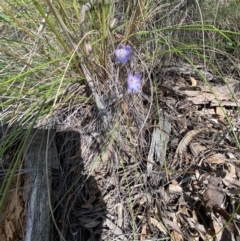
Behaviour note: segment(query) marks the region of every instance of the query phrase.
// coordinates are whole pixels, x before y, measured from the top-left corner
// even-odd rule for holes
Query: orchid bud
[[[112,30],[116,28],[118,22],[117,18],[112,18],[109,23],[109,27],[111,31]]]

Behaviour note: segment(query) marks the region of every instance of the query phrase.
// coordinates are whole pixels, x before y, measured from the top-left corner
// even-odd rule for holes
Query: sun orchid
[[[125,46],[121,43],[120,43],[115,51],[116,58],[115,61],[116,64],[121,63],[126,64],[128,61],[132,56],[131,51],[131,47],[128,45]]]
[[[134,92],[138,93],[140,90],[141,85],[141,81],[142,75],[140,74],[136,74],[132,71],[130,71],[128,75],[127,82],[127,89],[128,93],[133,92]]]

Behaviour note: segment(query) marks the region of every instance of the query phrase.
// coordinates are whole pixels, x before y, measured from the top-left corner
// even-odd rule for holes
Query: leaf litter
[[[165,89],[159,85],[158,94],[162,114],[158,115],[157,104],[152,104],[149,98],[144,98],[140,95],[127,95],[124,100],[120,100],[108,108],[109,122],[113,124],[111,130],[103,128],[97,113],[97,109],[93,107],[91,102],[87,102],[82,106],[72,105],[68,112],[73,118],[64,117],[59,109],[55,110],[51,119],[40,119],[37,126],[51,126],[57,129],[56,137],[62,168],[54,170],[55,176],[52,185],[54,191],[53,206],[61,203],[55,214],[55,218],[64,237],[68,240],[80,239],[105,240],[134,240],[134,235],[140,240],[151,240],[165,238],[180,240],[236,240],[239,236],[239,205],[240,183],[239,154],[235,145],[234,137],[223,113],[219,111],[218,106],[211,104],[213,99],[207,99],[208,103],[191,101],[198,98],[199,91],[193,91],[190,98],[185,89],[181,90],[172,87],[176,81],[172,74],[161,71],[158,76],[163,75]],[[10,218],[20,216],[24,221],[23,211],[15,215],[15,210],[23,210],[23,206],[7,207],[10,216],[1,223],[2,240],[14,240],[23,224],[18,224]],[[236,123],[235,130],[239,128],[234,105],[230,107],[221,103],[232,123]],[[177,85],[186,86],[185,79],[179,79]],[[85,95],[84,88],[77,88],[78,94]],[[107,93],[102,92],[103,99],[107,99]],[[59,233],[55,230],[53,235],[57,238]],[[188,86],[197,84],[192,80]],[[145,92],[143,87],[143,93],[147,96],[150,92]],[[73,125],[70,121],[78,119]],[[198,80],[197,85],[204,84]],[[201,98],[206,96],[202,93]]]

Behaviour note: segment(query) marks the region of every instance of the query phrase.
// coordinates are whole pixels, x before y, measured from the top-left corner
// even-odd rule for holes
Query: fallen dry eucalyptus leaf
[[[193,130],[187,133],[180,142],[175,153],[173,160],[171,165],[172,167],[176,165],[178,157],[179,155],[182,160],[183,153],[186,151],[188,145],[193,138],[200,133],[204,131],[206,131],[209,129],[207,128],[201,128],[197,130]]]
[[[174,240],[179,241],[183,241],[184,240],[182,235],[177,232],[174,230],[173,230],[171,234],[171,236],[172,236]]]
[[[189,96],[193,96],[191,95],[195,96],[196,95],[196,91],[201,92],[201,88],[196,86],[187,86],[185,87],[180,87],[179,90],[184,91],[185,91],[184,93]]]
[[[215,205],[223,206],[225,195],[225,193],[223,190],[221,183],[222,182],[220,177],[216,177],[211,175],[209,179],[208,180],[208,185],[206,190],[203,195],[203,204],[207,207],[211,207]]]
[[[198,235],[194,235],[197,237],[195,238],[199,238],[199,236],[203,239],[201,240],[211,240],[211,236],[206,229],[206,227],[204,227],[204,225],[198,223],[198,221],[193,219],[194,218],[187,218],[187,220],[186,220],[189,225],[193,230],[198,230],[196,231],[200,234]]]
[[[117,209],[118,213],[118,217],[117,222],[118,227],[122,227],[123,221],[123,207],[122,203],[119,203],[118,206],[118,211]]]
[[[207,147],[197,143],[190,143],[189,148],[190,146],[191,153],[192,153],[194,157],[198,157],[200,153],[207,150]]]
[[[177,184],[169,184],[168,188],[168,192],[171,194],[178,194],[182,193],[182,187]]]
[[[179,227],[177,223],[176,218],[174,218],[174,220],[175,222],[172,221],[163,217],[162,218],[162,219],[166,227],[177,232],[183,236],[183,234]]]
[[[236,178],[237,171],[237,167],[234,165],[230,163],[227,163],[227,169],[228,175],[229,175],[234,178]]]
[[[224,173],[223,171],[222,179],[223,183],[228,187],[232,188],[236,188],[240,189],[240,181],[237,180],[232,177],[225,171]]]
[[[110,144],[109,142],[109,144],[106,149],[101,155],[101,159],[103,163],[108,161],[112,154],[113,152],[114,154],[114,149],[111,142]]]
[[[226,159],[224,155],[220,153],[215,153],[217,154],[214,154],[210,156],[208,156],[205,160],[205,162],[207,162],[211,164],[221,164],[225,163]]]
[[[118,236],[118,238],[122,240],[127,241],[127,240],[124,236],[123,231],[108,218],[106,218],[103,223],[103,225],[107,225],[108,228],[113,231],[114,234]]]
[[[163,234],[167,235],[168,231],[167,233],[167,230],[162,222],[157,220],[157,219],[150,217],[150,221],[152,225],[158,228]],[[143,217],[145,216],[140,215],[136,216],[141,220],[146,217]]]
[[[222,86],[212,87],[212,89],[213,93],[211,93],[208,87],[201,86],[202,92],[197,92],[196,90],[195,95],[193,91],[185,91],[185,93],[184,94],[188,96],[187,100],[192,102],[193,104],[198,105],[209,104],[212,106],[210,107],[219,106],[219,104],[217,100],[216,101],[215,96],[217,96],[219,101],[221,104],[221,106],[237,106],[237,104],[233,101],[231,101],[230,93],[227,87],[228,86]],[[215,94],[215,95],[213,94],[214,92]]]
[[[224,225],[222,221],[221,216],[215,217],[217,216],[212,213],[212,215],[211,215],[213,220],[212,222],[214,230],[215,230],[216,238],[219,241],[223,240],[222,239],[223,232],[224,228]]]
[[[81,225],[87,228],[93,228],[100,224],[101,221],[96,220],[89,218],[82,217],[77,219],[80,221]]]
[[[197,86],[197,81],[194,77],[190,77],[191,82],[191,86]]]
[[[122,102],[121,105],[121,107],[123,111],[124,115],[128,115],[129,113],[129,107],[127,103],[126,102]]]
[[[146,225],[143,225],[141,231],[140,241],[145,241],[146,239],[146,233],[147,235],[146,229]]]

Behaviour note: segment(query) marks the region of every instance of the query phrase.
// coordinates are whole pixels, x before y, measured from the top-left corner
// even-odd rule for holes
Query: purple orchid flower
[[[140,74],[136,74],[132,71],[130,71],[128,75],[127,82],[127,89],[128,93],[133,92],[134,92],[138,93],[140,90],[141,85],[141,81],[142,75]]]
[[[131,51],[131,47],[128,45],[125,46],[121,43],[120,43],[115,51],[116,58],[115,61],[116,64],[121,63],[126,64],[128,61],[132,56]]]

